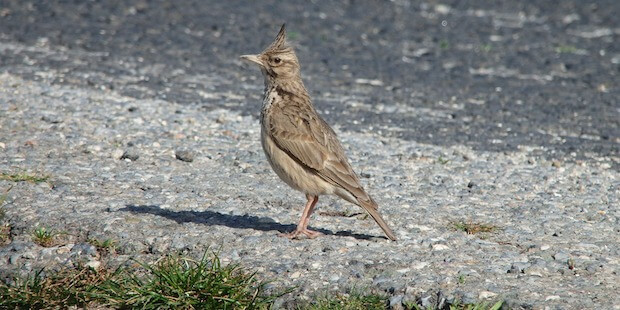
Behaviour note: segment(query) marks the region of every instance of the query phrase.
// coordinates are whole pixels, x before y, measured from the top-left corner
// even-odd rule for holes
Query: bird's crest
[[[265,50],[266,51],[275,51],[285,49],[288,47],[286,43],[286,35],[285,24],[283,24],[280,30],[275,39]]]

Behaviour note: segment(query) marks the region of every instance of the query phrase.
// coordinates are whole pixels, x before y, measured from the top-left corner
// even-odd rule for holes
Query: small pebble
[[[115,149],[112,153],[111,156],[112,158],[117,159],[121,159],[121,157],[122,157],[124,153],[123,150],[119,149]]]
[[[554,260],[555,260],[562,263],[566,263],[570,257],[567,253],[563,252],[559,252],[553,255]]]
[[[481,299],[487,299],[492,298],[498,295],[498,294],[493,292],[487,291],[483,291],[479,293],[478,298]]]
[[[186,162],[193,162],[194,158],[194,156],[193,152],[186,150],[177,150],[175,153],[175,157],[179,160]]]
[[[536,265],[529,267],[524,270],[524,273],[527,275],[535,276],[539,277],[543,277],[547,273],[544,269],[544,268],[537,265]]]
[[[392,296],[389,300],[389,305],[390,309],[395,310],[400,310],[404,309],[403,307],[402,300],[403,302],[403,297],[402,295],[398,295],[396,296]]]
[[[126,150],[122,155],[120,158],[121,160],[126,159],[128,159],[132,161],[136,161],[139,157],[139,154],[134,150]]]
[[[99,261],[90,261],[85,264],[86,266],[91,268],[95,270],[98,270],[101,265],[101,262]]]
[[[523,273],[525,269],[531,266],[531,264],[527,262],[513,262],[509,271],[511,273],[517,273],[515,274]]]

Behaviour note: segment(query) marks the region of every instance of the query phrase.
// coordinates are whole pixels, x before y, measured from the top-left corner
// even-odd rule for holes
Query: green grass
[[[6,219],[6,211],[4,208],[4,204],[8,198],[8,194],[9,192],[12,188],[12,186],[11,186],[2,194],[0,196],[0,222],[4,222]]]
[[[0,195],[0,246],[10,243],[10,239],[11,225],[7,221],[6,210],[4,204],[8,198],[8,194],[12,187],[11,185],[5,192],[5,193]]]
[[[86,268],[79,270],[66,269],[43,277],[43,270],[40,270],[34,274],[25,278],[15,278],[10,285],[0,281],[0,309],[60,309],[74,306],[85,307],[91,300],[90,295],[92,290],[99,284],[105,281],[109,274],[102,273],[98,273],[91,269]]]
[[[465,233],[469,234],[488,233],[493,232],[499,229],[499,227],[493,225],[487,224],[476,223],[469,221],[470,222],[460,221],[456,221],[451,223],[453,229],[460,231],[467,232]]]
[[[388,301],[387,297],[382,295],[365,293],[354,291],[347,294],[341,294],[343,293],[325,295],[317,297],[312,303],[306,304],[299,307],[300,310],[363,310],[368,309],[370,310],[375,309],[380,310],[387,309]]]
[[[348,294],[336,293],[338,294],[328,294],[317,298],[312,302],[298,307],[298,310],[361,310],[372,309],[380,310],[389,309],[389,305],[388,297],[383,295],[355,291]],[[499,310],[503,304],[503,301],[499,301],[493,304],[486,302],[481,302],[473,304],[463,304],[458,302],[448,305],[448,309],[453,310]],[[411,310],[440,310],[435,307],[423,307],[413,302],[404,305],[404,309]],[[440,309],[446,309],[445,307]]]
[[[448,49],[450,48],[450,44],[449,43],[446,39],[442,39],[441,41],[440,39],[439,45],[440,49]]]
[[[492,46],[491,44],[484,44],[480,46],[480,50],[485,53],[487,53],[491,51],[493,47]]]
[[[6,244],[10,243],[11,240],[10,235],[12,227],[9,223],[6,223],[0,222],[0,246],[6,245]],[[2,209],[0,209],[0,212],[5,211]]]
[[[474,304],[458,304],[450,305],[449,309],[452,310],[498,310],[502,307],[503,303],[503,301],[499,301],[495,303],[491,305],[491,304],[486,302],[482,302]]]
[[[0,180],[4,180],[12,182],[26,182],[35,183],[48,182],[49,178],[49,176],[42,176],[31,174],[29,174],[25,172],[21,172],[17,173],[0,173]]]
[[[112,272],[106,270],[96,271],[89,268],[67,269],[43,277],[42,270],[24,279],[16,279],[10,284],[0,283],[0,309],[51,309],[66,308],[74,306],[87,308],[101,306],[122,309],[268,309],[276,298],[291,291],[287,290],[277,293],[266,293],[264,289],[266,282],[257,281],[254,273],[247,272],[237,265],[222,265],[216,254],[209,255],[205,254],[201,260],[178,256],[167,257],[152,265],[138,262],[140,268],[132,269],[118,269]]]
[[[49,247],[55,245],[56,239],[59,233],[47,227],[39,226],[33,230],[32,235],[32,240],[36,243],[40,245],[45,247]]]
[[[298,36],[299,38],[299,33],[295,31],[289,31],[287,34],[288,39],[292,40],[294,40],[292,41],[297,40]]]
[[[2,196],[0,196],[0,222],[3,222],[6,218],[6,211],[3,205],[3,200],[4,200]]]
[[[575,53],[579,50],[575,47],[570,45],[560,45],[555,48],[555,52],[559,54],[560,53]]]
[[[0,309],[63,309],[71,307],[84,308],[141,309],[271,309],[276,299],[294,290],[286,289],[276,293],[266,291],[264,286],[268,283],[257,280],[255,273],[249,272],[236,264],[223,265],[215,253],[210,254],[206,252],[200,260],[196,260],[181,256],[168,256],[153,264],[138,262],[130,268],[121,268],[111,271],[106,269],[96,270],[90,268],[64,269],[54,273],[41,270],[25,278],[15,278],[8,283],[0,281]],[[311,302],[301,303],[296,307],[300,310],[347,310],[388,309],[388,296],[359,291],[346,293],[325,294],[315,298]],[[468,304],[453,304],[448,307],[452,310],[497,310],[501,308],[501,301],[491,305],[486,303]],[[414,303],[409,303],[404,308],[430,310],[435,308],[422,308]]]
[[[101,296],[105,301],[104,305],[121,308],[160,309],[189,309],[194,308],[217,309],[235,309],[239,308],[268,309],[271,303],[282,294],[265,294],[264,289],[265,283],[257,280],[254,273],[250,273],[242,269],[237,265],[222,265],[217,255],[213,254],[210,258],[205,254],[201,260],[194,260],[189,258],[177,256],[167,258],[154,265],[140,264],[146,270],[146,276],[130,274],[118,279],[108,281],[101,286]]]
[[[108,239],[103,240],[95,239],[89,239],[88,242],[89,243],[96,247],[100,252],[114,254],[112,253],[116,253],[116,250],[118,242],[116,240],[108,238]]]
[[[449,161],[448,159],[444,159],[441,155],[437,160],[437,164],[438,163],[442,165],[444,165],[448,163]]]
[[[491,304],[486,302],[482,302],[473,304],[465,304],[457,303],[449,305],[448,309],[451,310],[500,310],[503,304],[503,301],[499,301],[493,304]],[[405,309],[410,310],[440,310],[435,307],[422,307],[415,304],[406,305]],[[446,308],[441,308],[444,309]]]

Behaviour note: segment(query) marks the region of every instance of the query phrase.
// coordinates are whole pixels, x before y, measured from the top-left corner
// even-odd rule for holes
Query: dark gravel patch
[[[619,26],[620,3],[611,1],[542,1],[525,3],[510,1],[443,2],[397,1],[386,3],[366,1],[319,2],[293,1],[284,3],[273,1],[248,4],[236,1],[209,2],[193,1],[126,1],[104,2],[78,1],[10,1],[5,3],[0,19],[1,39],[26,45],[90,52],[89,56],[48,57],[38,50],[5,50],[0,57],[3,69],[37,80],[33,67],[56,71],[55,82],[110,89],[138,98],[159,98],[185,104],[199,104],[208,109],[223,107],[254,115],[258,114],[257,99],[238,106],[222,96],[203,97],[199,91],[231,93],[250,99],[260,95],[258,88],[240,89],[239,82],[251,78],[260,87],[258,73],[240,66],[237,55],[259,51],[270,41],[282,22],[289,22],[290,36],[297,45],[308,87],[328,120],[350,130],[378,132],[383,135],[439,145],[467,145],[479,150],[514,151],[520,146],[540,147],[541,156],[574,160],[614,157],[612,165],[618,167],[620,127],[619,94],[620,47],[616,44]],[[424,110],[429,109],[444,112],[445,118],[427,117],[418,113],[390,113],[376,107],[398,105]],[[353,108],[343,103],[343,96],[368,104],[369,108]],[[381,86],[362,85],[355,82],[359,78],[381,81]]]

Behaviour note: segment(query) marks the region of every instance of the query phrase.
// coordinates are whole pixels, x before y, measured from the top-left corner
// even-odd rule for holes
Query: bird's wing
[[[267,129],[277,146],[298,162],[331,184],[342,187],[358,199],[367,200],[372,200],[362,187],[357,177],[349,163],[343,149],[334,132],[324,120],[316,113],[312,107],[305,104],[292,102],[280,108],[278,112],[272,114]]]

